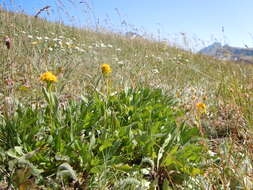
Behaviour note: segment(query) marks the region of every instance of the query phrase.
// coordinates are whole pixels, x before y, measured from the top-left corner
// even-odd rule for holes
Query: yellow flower
[[[111,65],[106,64],[102,64],[101,67],[102,73],[104,74],[108,74],[112,72],[112,70],[110,66]]]
[[[49,82],[53,82],[51,83],[56,82],[57,82],[57,77],[55,75],[48,71],[48,72],[43,73],[40,77],[40,80],[42,81]]]
[[[203,102],[198,102],[196,105],[197,111],[202,114],[206,113],[206,104],[202,103]]]

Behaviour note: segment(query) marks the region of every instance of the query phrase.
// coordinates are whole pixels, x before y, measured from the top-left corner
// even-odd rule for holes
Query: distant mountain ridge
[[[233,61],[240,61],[249,63],[253,63],[253,48],[244,48],[234,47],[227,45],[222,46],[222,44],[218,42],[216,42],[200,50],[199,53],[202,54],[215,57],[219,59]]]

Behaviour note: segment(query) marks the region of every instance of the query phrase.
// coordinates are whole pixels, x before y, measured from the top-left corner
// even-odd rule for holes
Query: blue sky
[[[220,41],[234,46],[238,46],[242,47],[246,45],[253,47],[253,26],[252,22],[253,18],[253,0],[6,0],[6,6],[10,9],[22,10],[26,13],[34,15],[38,9],[46,5],[51,5],[50,16],[44,13],[40,16],[53,20],[63,20],[67,24],[81,26],[95,27],[97,25],[102,26],[111,30],[123,32],[128,31],[136,31],[141,34],[152,36],[157,39],[166,39],[172,43],[176,43],[187,48],[198,48],[209,44],[215,41]],[[9,1],[14,2],[15,6],[10,6]],[[224,32],[221,31],[224,27]]]

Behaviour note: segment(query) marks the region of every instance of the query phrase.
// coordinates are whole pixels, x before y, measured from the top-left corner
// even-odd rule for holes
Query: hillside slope
[[[241,65],[230,64],[215,60],[208,57],[198,55],[165,45],[167,44],[153,42],[143,39],[129,39],[123,36],[111,33],[102,33],[68,27],[60,24],[48,23],[47,21],[24,15],[15,15],[1,10],[1,37],[8,36],[12,42],[12,46],[9,52],[3,44],[0,49],[2,56],[2,79],[12,79],[16,81],[12,88],[16,89],[23,85],[24,81],[28,82],[35,94],[39,74],[44,71],[50,70],[58,74],[61,79],[60,84],[64,90],[74,94],[80,94],[87,83],[93,81],[93,77],[99,75],[99,66],[104,63],[110,64],[113,69],[113,81],[118,88],[122,88],[126,84],[136,86],[140,83],[157,87],[161,87],[165,90],[170,91],[175,87],[180,88],[190,85],[197,86],[206,90],[212,90],[212,94],[215,89],[208,87],[218,84],[225,76],[229,78],[231,73],[235,73],[237,79],[242,80],[245,75],[241,73]],[[252,69],[244,67],[247,72]],[[250,75],[244,78],[249,79]],[[74,85],[75,89],[71,89]]]

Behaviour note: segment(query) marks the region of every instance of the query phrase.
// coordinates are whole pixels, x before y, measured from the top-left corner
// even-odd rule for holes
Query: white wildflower
[[[123,61],[119,61],[118,64],[120,65],[124,65],[124,62]]]
[[[103,43],[101,43],[100,46],[102,48],[106,48],[106,45]]]
[[[42,37],[36,37],[37,40],[42,40]]]
[[[159,73],[158,69],[154,69],[151,71],[155,74]]]
[[[73,48],[79,51],[80,49],[80,48],[76,46]]]
[[[209,150],[208,153],[210,156],[215,156],[216,154],[216,153]]]
[[[79,48],[79,52],[85,52],[85,50],[81,48]]]
[[[118,57],[114,57],[111,59],[117,62],[119,61]]]

